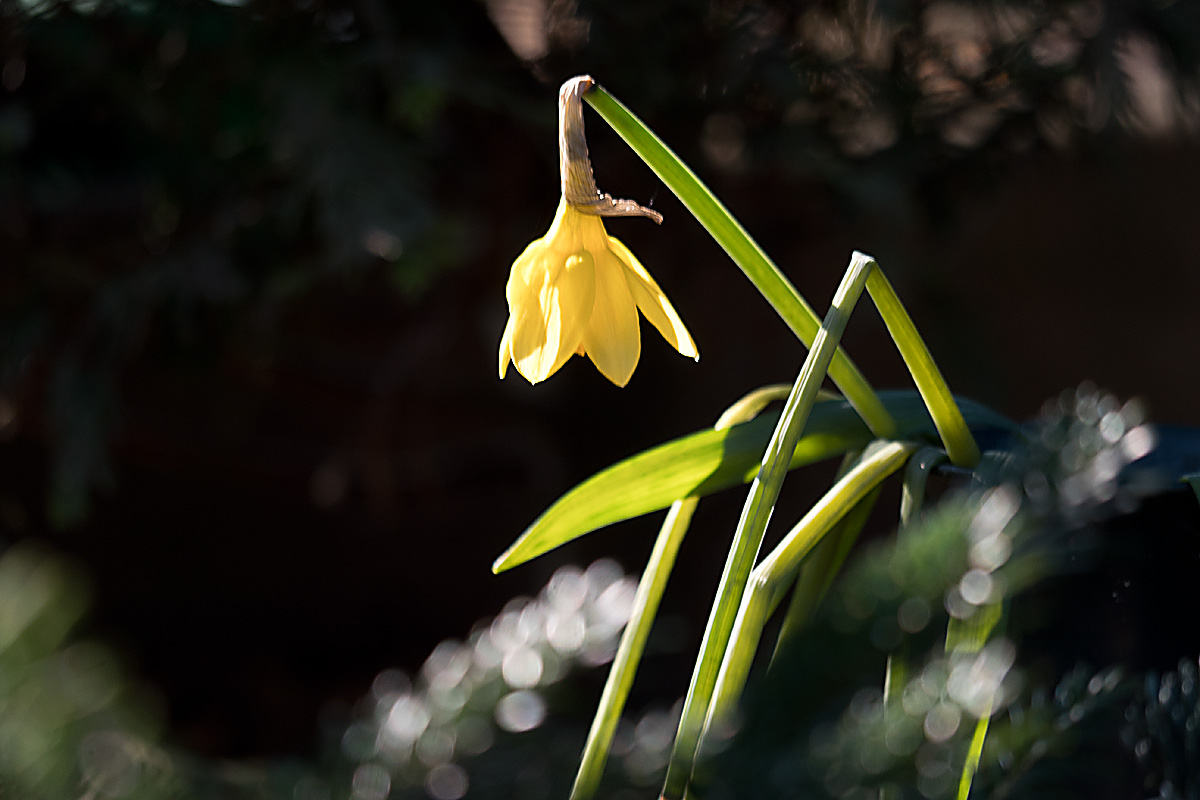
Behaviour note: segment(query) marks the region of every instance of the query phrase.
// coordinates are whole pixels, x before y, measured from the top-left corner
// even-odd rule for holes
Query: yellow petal
[[[506,287],[506,296],[511,314],[515,304],[524,302],[531,285],[541,280],[540,274],[544,274],[544,266],[549,256],[545,238],[531,242],[514,261]]]
[[[527,275],[531,265],[542,255],[544,247],[542,240],[537,240],[527,246],[514,262],[506,287],[506,296],[510,313],[502,337],[499,348],[499,377],[504,380],[508,366],[512,359],[512,343],[515,321],[530,305]]]
[[[568,254],[547,245],[534,253],[528,263],[519,258],[514,265],[509,285],[513,293],[509,300],[513,328],[510,347],[513,361],[518,371],[532,383],[538,383],[556,372],[574,352],[582,340],[591,312],[594,297],[593,258],[586,252]]]
[[[590,322],[583,338],[583,345],[588,356],[603,375],[618,386],[626,386],[640,358],[640,338],[638,312],[625,277],[625,267],[612,252],[605,250],[596,254],[595,277],[595,298]]]
[[[501,380],[505,378],[508,366],[512,359],[511,342],[512,344],[512,334],[514,326],[511,314],[506,323],[499,348],[499,376]]]
[[[572,252],[586,250],[594,254],[607,248],[608,235],[601,217],[584,213],[562,199],[560,203],[554,219],[544,241],[553,242],[555,246],[569,248]]]
[[[609,245],[626,267],[625,274],[630,292],[637,306],[670,345],[683,355],[699,360],[699,353],[690,334],[664,293],[634,255],[616,237],[609,237]]]

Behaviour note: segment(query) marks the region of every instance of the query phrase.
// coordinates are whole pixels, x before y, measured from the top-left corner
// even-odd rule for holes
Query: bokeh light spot
[[[897,611],[897,621],[901,629],[908,633],[916,633],[923,629],[928,623],[931,617],[931,610],[929,605],[924,599],[917,597],[910,597],[903,601]]]
[[[502,698],[495,707],[495,714],[498,725],[505,730],[516,733],[532,730],[544,722],[547,712],[546,702],[538,693],[527,690],[519,690],[510,693]]]
[[[381,765],[374,763],[367,763],[359,766],[354,772],[351,783],[353,797],[357,800],[385,800],[390,792],[391,788],[391,777],[387,770]]]
[[[936,705],[926,714],[923,727],[927,738],[932,742],[943,742],[955,734],[961,722],[961,709],[955,703],[943,701]]]
[[[429,796],[435,800],[459,800],[466,795],[469,784],[468,775],[463,768],[455,764],[441,764],[431,769],[426,776],[425,787]]]
[[[961,580],[959,587],[959,591],[965,601],[976,606],[986,603],[992,594],[993,586],[993,579],[989,573],[977,568],[968,571]]]
[[[502,675],[509,686],[516,689],[524,689],[533,687],[537,685],[542,675],[543,664],[541,658],[537,652],[528,648],[521,648],[509,652],[504,656],[501,667]]]
[[[403,695],[396,701],[388,715],[385,725],[386,730],[390,737],[397,741],[408,743],[414,742],[425,729],[430,720],[430,714],[424,703],[419,699],[411,695]]]

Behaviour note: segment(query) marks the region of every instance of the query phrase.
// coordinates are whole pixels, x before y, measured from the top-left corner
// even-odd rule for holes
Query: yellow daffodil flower
[[[506,288],[510,316],[499,347],[499,376],[505,377],[510,360],[524,377],[535,384],[555,373],[573,354],[587,355],[605,377],[621,387],[627,384],[640,358],[639,310],[680,354],[698,359],[698,352],[690,335],[665,295],[639,261],[619,240],[607,234],[602,219],[574,208],[564,197],[547,234],[529,245],[514,263]]]
[[[506,288],[509,316],[499,347],[499,376],[504,379],[510,361],[531,384],[541,382],[558,370],[574,354],[587,355],[603,375],[619,386],[627,385],[641,355],[638,309],[678,352],[698,360],[696,345],[673,307],[648,272],[621,242],[607,234],[601,216],[645,216],[661,223],[661,215],[630,200],[616,200],[596,188],[583,134],[582,95],[594,85],[590,78],[583,76],[566,81],[559,94],[560,167],[563,195],[548,234],[530,244],[514,262]]]

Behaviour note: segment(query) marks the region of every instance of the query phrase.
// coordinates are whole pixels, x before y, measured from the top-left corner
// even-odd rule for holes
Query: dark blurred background
[[[461,635],[515,594],[537,591],[556,565],[613,553],[634,572],[648,553],[657,518],[621,524],[497,578],[489,564],[548,503],[591,472],[645,447],[707,425],[745,390],[795,377],[804,352],[736,268],[596,115],[586,118],[600,188],[661,209],[665,225],[618,219],[609,225],[655,275],[691,329],[703,356],[698,365],[678,356],[646,327],[641,367],[623,391],[577,359],[539,387],[495,376],[507,273],[515,254],[546,230],[558,199],[555,89],[568,76],[588,72],[639,115],[696,169],[822,313],[855,248],[879,257],[955,390],[1024,420],[1047,398],[1088,378],[1124,397],[1142,396],[1156,420],[1200,424],[1194,373],[1200,290],[1200,148],[1200,6],[1167,0],[742,2],[735,0],[262,1],[0,0],[0,538],[45,538],[89,567],[95,603],[91,626],[119,646],[136,672],[161,689],[176,741],[217,757],[306,752],[324,702],[359,697],[382,667],[416,668],[439,639]],[[666,603],[682,649],[696,641],[742,496],[730,493],[704,503]],[[874,311],[863,305],[847,333],[850,352],[877,386],[907,386],[906,373]],[[795,509],[821,481],[796,479]]]

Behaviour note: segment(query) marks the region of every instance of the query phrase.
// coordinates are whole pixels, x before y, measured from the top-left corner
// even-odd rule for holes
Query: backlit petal
[[[620,387],[628,382],[641,355],[638,308],[681,354],[699,358],[694,342],[665,295],[635,257],[619,241],[608,236],[600,216],[585,213],[562,198],[547,235],[529,245],[513,263],[506,289],[510,315],[500,342],[498,372],[503,379],[510,363],[533,384],[548,378],[576,353],[589,356],[600,372]]]
[[[614,254],[606,250],[596,253],[595,282],[595,298],[590,322],[583,338],[584,349],[599,371],[619,387],[627,384],[638,362],[640,355],[640,335],[637,309],[625,278],[625,268]]]
[[[510,315],[506,323],[499,349],[499,375],[500,379],[504,379],[506,375],[508,366],[512,359],[511,342],[512,344],[512,334],[514,326],[513,317]]]
[[[637,306],[666,340],[681,354],[699,360],[699,354],[690,334],[664,293],[634,255],[616,237],[609,237],[609,245],[626,267],[625,274],[630,292]]]
[[[508,366],[512,359],[512,343],[515,321],[523,316],[536,300],[530,297],[530,290],[527,276],[531,269],[544,255],[544,241],[539,239],[527,246],[514,262],[506,287],[506,296],[510,313],[504,330],[499,348],[499,376],[502,380],[506,375]]]
[[[532,383],[538,383],[557,371],[576,350],[583,338],[594,298],[593,259],[587,252],[568,254],[547,246],[524,272],[531,279],[526,292],[520,292],[522,282],[517,276],[517,263],[508,285],[516,290],[516,298],[510,298],[510,313],[514,322],[510,347],[513,361],[518,371]]]
[[[511,314],[514,310],[514,305],[525,302],[525,298],[531,284],[539,282],[545,271],[543,266],[549,257],[545,238],[530,243],[514,262],[506,286],[506,296]]]

